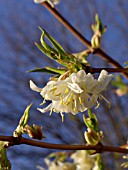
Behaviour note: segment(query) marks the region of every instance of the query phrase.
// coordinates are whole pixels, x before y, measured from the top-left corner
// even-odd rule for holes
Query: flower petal
[[[34,0],[35,3],[41,3],[47,0]]]
[[[69,88],[76,93],[82,93],[83,91],[79,86],[79,85],[75,83],[71,83],[67,82]]]
[[[36,109],[43,113],[45,113],[52,110],[53,108],[52,107],[52,103],[50,104],[45,108],[43,109],[38,108]]]
[[[41,92],[42,90],[42,88],[38,88],[30,79],[30,88],[34,91]]]
[[[100,83],[100,89],[103,91],[106,87],[110,81],[113,77],[113,75],[111,74],[108,75],[108,72],[106,70],[102,70],[98,79],[98,80]]]

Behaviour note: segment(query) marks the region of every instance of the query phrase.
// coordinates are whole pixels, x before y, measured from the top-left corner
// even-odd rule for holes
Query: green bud
[[[94,34],[91,40],[92,49],[93,48],[95,49],[100,48],[101,42],[101,36],[97,35],[99,34]]]
[[[97,145],[98,143],[99,142],[95,140],[90,132],[85,132],[84,134],[86,142],[91,145]]]
[[[91,133],[92,136],[94,140],[99,142],[100,141],[100,137],[98,132],[96,132],[92,129],[89,129],[88,127],[88,132]]]
[[[6,170],[4,169],[9,170],[11,170],[11,164],[9,160],[8,159],[6,151],[8,150],[4,147],[5,142],[4,141],[0,141],[0,170]]]
[[[99,133],[94,131],[95,130],[93,130],[89,128],[87,130],[89,131],[84,133],[85,139],[86,140],[88,144],[95,145],[99,143],[101,139]]]
[[[106,30],[106,26],[103,26],[101,21],[98,16],[98,13],[97,15],[96,13],[95,18],[96,23],[92,25],[92,30],[94,31],[94,35],[92,37],[91,42],[92,48],[96,49],[99,48],[100,48],[101,42],[101,38],[103,34]]]

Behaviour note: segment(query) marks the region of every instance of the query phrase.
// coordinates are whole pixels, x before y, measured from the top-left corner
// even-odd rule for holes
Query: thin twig
[[[70,145],[60,144],[56,144],[41,142],[34,140],[21,137],[20,138],[16,138],[12,136],[0,136],[0,141],[7,141],[11,143],[11,146],[16,145],[24,144],[38,147],[43,148],[55,149],[62,150],[95,150],[100,153],[103,152],[113,152],[124,153],[128,154],[128,149],[123,148],[119,147],[111,146],[106,146],[101,144],[95,145]]]
[[[94,73],[99,73],[103,70],[106,70],[107,72],[116,73],[128,73],[128,68],[91,68],[90,66],[89,71],[89,72],[93,74]],[[86,67],[85,68],[86,70]]]
[[[47,2],[43,2],[42,5],[48,9],[58,20],[59,21],[74,35],[85,45],[89,48],[87,49],[92,49],[91,44],[88,40],[79,33],[67,20],[61,15],[60,14],[56,9],[51,7]],[[99,55],[101,57],[113,66],[117,68],[123,68],[118,62],[110,57],[110,56],[100,49],[96,49],[95,52],[95,54]],[[128,78],[128,73],[124,72],[122,72],[123,75],[127,78]]]

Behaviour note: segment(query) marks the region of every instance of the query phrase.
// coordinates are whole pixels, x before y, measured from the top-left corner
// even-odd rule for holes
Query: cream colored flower
[[[35,3],[41,3],[46,1],[47,2],[51,5],[53,6],[56,5],[61,1],[59,0],[34,0]],[[53,5],[53,4],[54,4],[55,5]]]
[[[74,163],[75,163],[77,168],[75,169],[78,170],[93,170],[91,169],[95,167],[95,165],[97,154],[93,155],[89,155],[88,152],[89,151],[83,150],[79,150],[81,151],[77,151],[73,154],[72,154],[71,158],[72,158]]]
[[[68,77],[64,80],[52,81],[48,82],[46,86],[43,88],[38,88],[31,80],[30,83],[30,88],[35,91],[40,92],[40,93],[43,97],[46,100],[50,100],[51,102],[52,103],[45,108],[43,109],[37,109],[39,110],[44,113],[44,112],[51,111],[54,109],[55,112],[60,113],[64,113],[62,112],[76,114],[79,112],[82,112],[93,107],[97,102],[98,96],[102,97],[101,92],[105,89],[112,78],[112,74],[108,75],[107,71],[103,70],[102,70],[98,79],[98,80],[93,77],[91,73],[86,74],[84,70],[80,70],[79,72],[75,73],[73,73]]]
[[[57,161],[55,164],[54,160],[52,163],[49,159],[45,159],[45,162],[48,167],[48,170],[76,170],[76,165],[73,163],[67,162],[63,162]]]

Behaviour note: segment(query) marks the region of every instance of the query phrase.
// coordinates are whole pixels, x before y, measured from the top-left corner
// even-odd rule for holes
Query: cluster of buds
[[[86,118],[84,115],[83,118],[84,122],[87,127],[87,133],[86,130],[84,134],[86,142],[91,145],[96,145],[100,142],[102,137],[103,137],[103,133],[101,130],[99,133],[98,128],[98,121],[95,115],[96,114],[93,114],[89,109],[88,112],[89,118]]]

